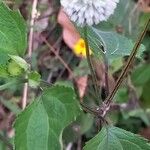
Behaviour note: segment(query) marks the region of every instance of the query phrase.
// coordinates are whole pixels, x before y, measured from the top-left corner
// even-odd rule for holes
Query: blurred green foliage
[[[7,14],[7,7],[3,5],[0,5],[0,22],[6,26],[0,25],[0,31],[7,33],[4,41],[0,42],[0,105],[0,109],[3,109],[14,114],[13,118],[21,111],[19,107],[21,102],[22,95],[23,83],[27,80],[30,86],[29,102],[42,92],[40,91],[56,82],[58,86],[73,87],[68,80],[69,74],[54,54],[48,51],[48,46],[42,43],[39,44],[33,54],[30,61],[26,56],[21,58],[24,54],[27,46],[26,39],[26,24],[20,14],[20,13],[9,10]],[[150,113],[148,113],[150,105],[150,90],[149,92],[150,84],[150,27],[142,43],[140,55],[133,66],[131,66],[131,70],[128,75],[131,79],[130,83],[127,78],[117,93],[114,100],[115,104],[122,106],[121,110],[116,107],[114,111],[113,109],[108,116],[108,120],[113,124],[130,131],[137,133],[143,128],[149,126]],[[107,22],[103,22],[89,30],[90,37],[89,38],[89,42],[94,52],[101,55],[99,51],[99,44],[97,47],[97,43],[104,42],[109,60],[110,71],[115,78],[117,78],[126,61],[124,56],[128,56],[136,40],[146,21],[150,18],[150,14],[133,11],[135,7],[135,1],[131,0],[121,0],[113,16]],[[62,36],[60,25],[57,24],[57,17],[58,11],[52,15],[48,16],[48,26],[44,29],[36,27],[34,28],[36,32],[40,31],[52,43],[58,40],[59,50],[59,54],[72,69],[75,76],[78,77],[86,75],[89,75],[88,66],[85,59],[80,59],[76,57],[66,45],[61,41],[60,44],[58,39]],[[75,143],[74,148],[80,140],[87,141],[97,133],[96,125],[94,117],[84,112],[78,116],[77,120],[68,126],[63,133],[63,142],[66,147],[70,142]],[[30,17],[31,9],[30,2],[26,2],[22,0],[15,0],[14,2],[9,4],[11,8],[19,8],[27,23],[30,21]],[[92,84],[89,77],[88,85],[83,101],[89,106],[95,107],[97,103],[97,100],[93,94]],[[56,10],[60,7],[59,0],[52,1],[52,7]],[[6,145],[0,141],[0,150],[6,150]],[[44,11],[47,7],[47,5],[40,5],[38,9]],[[5,23],[5,15],[10,16],[6,19],[9,24]],[[3,129],[0,133],[4,133],[8,129]],[[4,49],[8,50],[6,55],[6,51],[2,51]],[[10,25],[12,29],[8,31]],[[0,34],[0,38],[2,38],[2,34]],[[7,54],[11,54],[10,58]],[[101,61],[102,57],[98,57]],[[29,32],[29,25],[27,30]],[[30,62],[31,66],[27,64]],[[25,121],[26,117],[22,119]],[[17,56],[11,56],[14,55],[19,55]]]

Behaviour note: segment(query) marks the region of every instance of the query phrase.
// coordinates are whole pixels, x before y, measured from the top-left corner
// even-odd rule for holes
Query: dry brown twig
[[[34,27],[37,11],[36,7],[37,9],[38,0],[33,0],[32,7],[31,17],[30,24],[29,41],[28,39],[29,42],[28,47],[28,56],[30,59],[32,55],[33,41],[34,32],[33,25]],[[27,104],[28,90],[28,83],[25,83],[24,86],[22,100],[22,109],[26,109],[25,108]]]
[[[53,46],[47,41],[45,37],[42,36],[42,38],[45,44],[47,45],[51,52],[53,52],[55,55],[60,61],[68,71],[70,75],[71,79],[72,78],[74,77],[73,72],[68,65],[61,57],[57,52]]]

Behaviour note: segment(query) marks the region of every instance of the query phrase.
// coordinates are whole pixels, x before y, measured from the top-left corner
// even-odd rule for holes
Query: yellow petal
[[[81,37],[74,46],[74,49],[73,50],[76,55],[80,57],[86,57],[86,49],[85,42]],[[90,49],[90,54],[91,56],[92,52]]]

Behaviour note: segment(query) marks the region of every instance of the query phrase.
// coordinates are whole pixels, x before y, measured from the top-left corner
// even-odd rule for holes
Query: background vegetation
[[[0,125],[0,150],[12,149],[15,134],[13,124],[17,116],[25,106],[24,99],[27,99],[27,104],[31,104],[33,107],[25,113],[17,121],[23,122],[26,114],[31,112],[37,104],[37,101],[45,96],[44,107],[48,104],[47,99],[51,97],[57,97],[58,92],[63,92],[70,98],[74,99],[74,94],[68,87],[77,87],[76,92],[79,91],[80,101],[91,107],[95,108],[98,103],[94,93],[88,66],[85,58],[78,57],[63,41],[62,26],[58,22],[57,17],[60,12],[60,5],[59,0],[39,0],[37,6],[37,11],[33,25],[31,16],[33,12],[33,1],[29,0],[7,0],[2,2],[6,4],[13,10],[19,9],[23,18],[18,18],[18,26],[21,30],[21,37],[18,33],[18,29],[14,28],[10,18],[6,18],[1,18],[1,14],[4,12],[3,6],[0,7],[0,21],[2,24],[2,19],[4,24],[0,25],[0,30],[5,28],[5,24],[8,19],[10,24],[7,24],[12,32],[6,31],[11,40],[9,45],[0,40]],[[140,135],[150,140],[150,100],[150,44],[150,27],[149,27],[139,52],[136,59],[123,83],[119,89],[114,99],[114,104],[107,118],[108,122],[116,126]],[[112,88],[126,62],[129,55],[139,34],[143,29],[146,22],[150,17],[150,2],[145,0],[133,1],[135,0],[120,0],[120,1],[114,15],[107,22],[104,22],[97,26],[95,30],[88,30],[89,38],[89,43],[95,53],[98,53],[96,45],[92,44],[92,39],[99,40],[100,35],[104,39],[109,50],[108,55],[110,74],[109,80],[110,88]],[[92,115],[85,112],[81,112],[75,106],[78,105],[75,100],[71,102],[70,108],[67,109],[68,115],[71,108],[72,112],[65,121],[61,118],[62,125],[60,128],[60,132],[66,125],[62,137],[65,150],[74,149],[80,150],[85,144],[89,140],[97,134],[97,123],[96,118]],[[93,63],[97,74],[99,86],[101,87],[101,96],[103,100],[106,98],[105,87],[103,84],[102,76],[104,75],[102,61],[98,59],[94,59]],[[36,110],[35,120],[37,116],[41,122],[45,122],[42,116],[42,112]],[[37,98],[41,93],[44,90],[49,86],[50,87],[55,84],[57,84],[48,92],[43,94],[42,97]],[[20,144],[17,140],[18,150],[20,150],[19,146],[25,142],[18,136],[15,138],[20,138]],[[3,51],[6,46],[10,54],[8,58]],[[119,42],[119,48],[117,52],[114,52],[115,47]],[[17,54],[25,59],[21,60],[13,55]],[[81,113],[73,123],[72,118],[77,116],[79,112]],[[28,79],[28,90],[26,91],[27,86],[23,83]],[[16,14],[12,15],[12,11],[8,13],[15,17],[19,16]],[[32,104],[31,103],[35,98],[39,99]],[[33,28],[33,36],[32,40],[30,39],[32,31]],[[19,124],[16,123],[17,128],[22,128]],[[10,51],[16,48],[16,53]],[[58,110],[59,113],[64,113],[63,110]],[[39,124],[35,121],[32,126]],[[62,95],[59,98],[65,99]],[[26,32],[27,34],[28,40],[26,40]],[[27,23],[27,32],[25,27]],[[30,45],[33,52],[30,51]],[[55,92],[55,88],[57,88],[57,93]],[[72,75],[74,79],[72,83]],[[38,133],[35,137],[38,138]],[[106,133],[102,130],[104,135]],[[68,126],[71,121],[72,123]]]

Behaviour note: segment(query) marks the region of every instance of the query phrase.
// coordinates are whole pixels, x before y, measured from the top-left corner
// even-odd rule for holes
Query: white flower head
[[[63,6],[64,10],[71,20],[72,21],[77,23],[77,25],[82,26],[88,25],[91,26],[91,25],[100,23],[101,21],[105,21],[113,14],[119,0],[61,0],[61,5]]]

